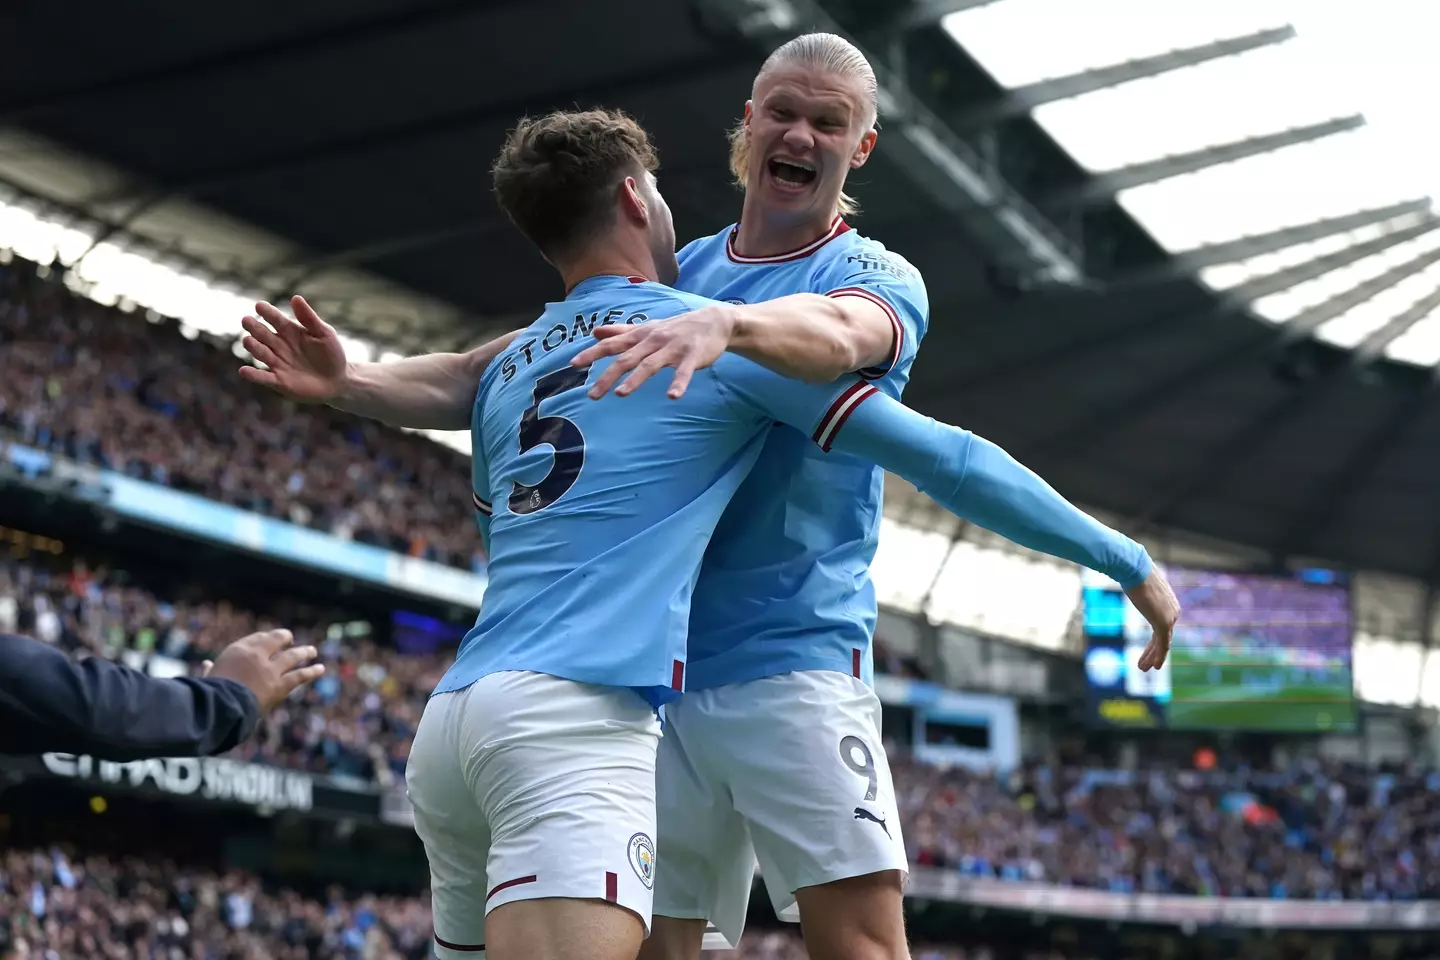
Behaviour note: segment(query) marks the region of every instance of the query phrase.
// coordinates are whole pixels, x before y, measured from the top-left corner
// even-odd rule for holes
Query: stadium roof
[[[76,287],[124,303],[119,284],[156,261],[227,292],[204,311],[223,313],[253,297],[303,292],[376,353],[459,348],[525,320],[559,289],[548,268],[507,228],[487,194],[484,167],[518,114],[578,103],[626,106],[653,130],[663,154],[662,182],[683,238],[713,231],[733,219],[740,201],[727,181],[723,140],[766,49],[808,27],[843,29],[869,50],[881,73],[882,141],[855,189],[868,209],[859,226],[908,256],[928,277],[934,320],[907,399],[918,408],[994,436],[1079,501],[1159,527],[1184,528],[1285,556],[1313,556],[1440,581],[1440,509],[1432,437],[1440,425],[1431,364],[1440,359],[1440,239],[1428,202],[1433,154],[1411,136],[1392,81],[1431,32],[1421,24],[1386,34],[1375,25],[1430,18],[1402,0],[1375,0],[1350,18],[1300,2],[1156,4],[1132,0],[914,0],[884,5],[846,0],[628,0],[621,15],[595,3],[343,0],[210,6],[166,0],[137,7],[51,4],[0,12],[8,52],[0,76],[0,179],[18,189],[0,196],[0,246],[56,248]]]

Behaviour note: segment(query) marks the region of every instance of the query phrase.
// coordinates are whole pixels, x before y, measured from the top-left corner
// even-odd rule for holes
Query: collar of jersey
[[[614,275],[602,274],[589,277],[581,281],[569,290],[566,295],[566,300],[582,296],[599,289],[628,284],[638,284],[650,282],[647,278],[634,275]]]
[[[813,254],[830,241],[851,229],[838,213],[832,220],[828,229],[820,236],[806,244],[792,250],[771,255],[755,257],[742,255],[735,250],[734,244],[738,234],[739,222],[732,227],[726,239],[726,256],[733,262],[740,264],[769,264],[782,263],[805,258]]]

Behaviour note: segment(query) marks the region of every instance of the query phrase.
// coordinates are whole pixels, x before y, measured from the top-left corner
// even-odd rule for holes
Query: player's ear
[[[866,163],[873,150],[878,137],[877,131],[872,127],[862,137],[853,154],[849,165],[851,169],[857,169]]]
[[[633,176],[627,176],[622,184],[620,201],[622,213],[627,219],[642,225],[648,224],[649,218],[649,212],[638,183]]]
[[[753,101],[747,100],[744,107],[743,126],[748,130],[751,121],[753,109]]]

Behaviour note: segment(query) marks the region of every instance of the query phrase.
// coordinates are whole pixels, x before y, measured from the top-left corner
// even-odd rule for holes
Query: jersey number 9
[[[550,445],[554,451],[551,469],[539,482],[532,486],[513,482],[508,504],[511,513],[517,515],[533,514],[548,507],[566,493],[577,480],[585,460],[585,439],[579,427],[572,421],[561,416],[539,416],[539,406],[545,400],[585,384],[591,371],[589,366],[581,368],[564,368],[540,377],[535,383],[532,396],[533,404],[522,413],[518,433],[519,453],[523,454],[541,445]]]

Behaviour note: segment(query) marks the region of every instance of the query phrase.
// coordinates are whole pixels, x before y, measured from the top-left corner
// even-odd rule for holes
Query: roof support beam
[[[1198,309],[1175,310],[1141,316],[1132,322],[1121,324],[1090,339],[1059,345],[993,368],[956,386],[951,395],[962,393],[1010,378],[1044,376],[1056,364],[1104,352],[1114,346],[1140,336],[1161,335],[1174,324],[1202,320],[1230,309],[1245,308],[1254,299],[1281,291],[1425,234],[1440,226],[1440,221],[1429,221],[1257,278],[1230,290],[1217,292],[1221,301]],[[1123,414],[1138,398],[1131,396],[1117,402],[1109,415],[1101,411],[1088,427],[1102,426],[1107,416]],[[1077,437],[1072,425],[1068,425],[1056,435],[1040,443],[1037,449],[1049,450],[1051,441]],[[1257,324],[1257,344],[1269,343],[1271,331]],[[1167,395],[1176,384],[1167,384],[1163,392]],[[1219,355],[1222,359],[1230,354],[1227,348]],[[1078,443],[1087,442],[1088,436],[1078,437]],[[1082,301],[1075,309],[1083,313],[1084,305]]]
[[[1277,345],[1277,331],[1256,321],[1254,332],[1240,344],[1222,344],[1175,375],[1164,378],[1159,383],[1120,397],[1097,410],[1080,422],[1061,423],[1054,431],[1023,451],[1028,456],[1041,455],[1063,457],[1074,453],[1090,442],[1097,432],[1110,426],[1137,408],[1146,408],[1172,401],[1190,389],[1238,363],[1260,356]],[[1401,242],[1401,231],[1378,240],[1384,241],[1373,253]],[[1197,319],[1223,311],[1227,308],[1222,304],[1209,310],[1174,319]],[[1259,286],[1274,277],[1281,277],[1290,271],[1279,271],[1251,282]],[[1072,357],[1098,348],[1092,343],[1070,353]],[[1163,325],[1146,324],[1147,330],[1163,331]],[[1322,274],[1336,268],[1333,264],[1315,274]],[[1283,330],[1278,333],[1279,342],[1286,342]],[[1437,223],[1425,224],[1426,231],[1434,229]],[[1276,289],[1285,289],[1294,284],[1292,280]]]
[[[1185,501],[1203,493],[1227,474],[1240,457],[1264,443],[1271,433],[1310,404],[1317,395],[1341,382],[1341,373],[1351,369],[1350,364],[1344,364],[1292,391],[1269,409],[1246,424],[1184,469],[1180,480],[1141,513],[1141,520],[1148,525],[1163,525]],[[1370,280],[1353,287],[1304,312],[1281,328],[1279,342],[1283,345],[1304,339],[1323,323],[1368,300],[1440,259],[1440,250],[1426,252]],[[1236,362],[1258,355],[1258,351],[1272,347],[1274,341],[1268,337],[1257,343],[1256,349],[1235,353]],[[1225,369],[1227,364],[1212,369]],[[1166,385],[1173,389],[1173,380]]]
[[[1047,103],[1073,98],[1140,79],[1151,77],[1284,42],[1295,36],[1294,28],[1287,26],[1261,31],[1246,36],[1224,39],[1198,46],[1180,49],[1040,81],[1012,89],[996,103],[965,114],[962,123],[967,126],[984,126],[1008,117],[1021,115]]]
[[[1306,338],[1322,325],[1380,294],[1406,279],[1419,273],[1440,260],[1440,248],[1422,253],[1390,269],[1375,277],[1354,286],[1301,313],[1281,326],[1281,339],[1284,344],[1293,343]]]
[[[1440,308],[1440,287],[1437,287],[1362,340],[1354,350],[1356,365],[1366,365],[1379,359],[1387,346],[1416,324]]]
[[[919,604],[919,610],[922,622],[928,622],[928,611],[949,561],[955,552],[970,523],[962,518],[951,535],[945,555],[935,569]]]
[[[1246,305],[1255,300],[1293,287],[1429,233],[1440,226],[1440,221],[1428,220],[1421,223],[1274,272],[1251,280],[1223,292],[1227,298]]]
[[[76,259],[73,265],[78,265],[97,248],[113,239],[130,231],[140,218],[168,199],[169,194],[162,191],[154,191],[139,197],[133,205],[115,221],[109,223],[97,233],[90,243]]]
[[[1353,115],[1265,135],[1256,136],[1118,168],[1097,174],[1093,181],[1080,189],[1058,196],[1057,202],[1074,205],[1085,205],[1106,202],[1119,192],[1195,172],[1238,160],[1261,155],[1357,129],[1366,123],[1362,115]]]
[[[1320,219],[1311,222],[1197,247],[1175,254],[1174,261],[1188,273],[1206,268],[1240,261],[1391,220],[1426,214],[1430,208],[1429,199],[1419,199],[1383,207],[1360,211],[1350,214]]]

